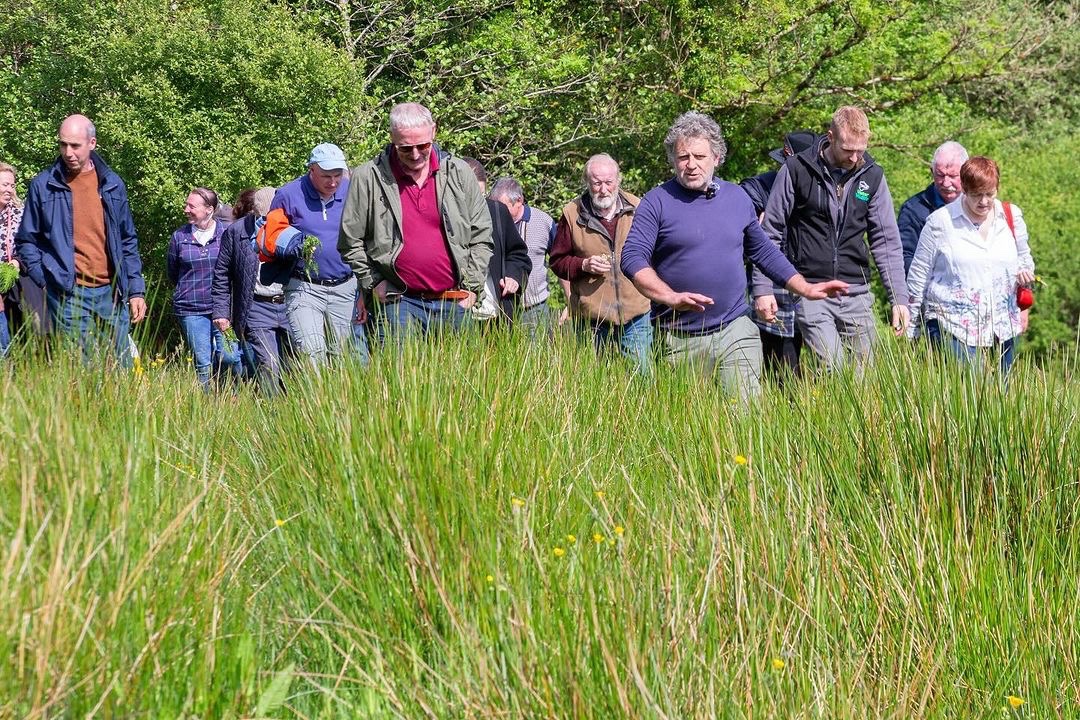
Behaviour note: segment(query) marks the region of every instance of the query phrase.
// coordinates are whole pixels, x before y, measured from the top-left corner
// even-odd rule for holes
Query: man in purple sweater
[[[690,111],[678,117],[663,142],[676,176],[643,196],[623,251],[621,268],[639,290],[653,302],[653,318],[658,322],[663,353],[670,362],[686,361],[701,365],[707,373],[719,372],[724,388],[745,398],[759,393],[762,352],[758,330],[749,317],[744,254],[772,281],[803,297],[818,299],[844,294],[848,284],[836,280],[814,284],[807,282],[760,229],[751,199],[737,185],[716,179],[713,171],[724,162],[726,147],[718,124],[706,115]]]

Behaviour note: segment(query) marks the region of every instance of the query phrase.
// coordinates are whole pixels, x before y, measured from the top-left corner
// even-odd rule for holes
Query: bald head
[[[93,123],[85,116],[76,114],[68,117],[61,123],[58,134],[58,149],[66,171],[69,176],[74,176],[92,169],[91,154],[96,147],[96,129]]]

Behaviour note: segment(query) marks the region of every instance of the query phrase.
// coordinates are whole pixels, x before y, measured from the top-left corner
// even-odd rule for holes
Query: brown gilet
[[[578,279],[571,282],[570,310],[574,316],[602,320],[620,325],[650,310],[651,303],[620,270],[621,255],[639,199],[630,193],[620,191],[622,207],[617,216],[614,239],[610,238],[602,223],[589,209],[583,207],[581,197],[565,206],[563,212],[571,232],[571,241],[574,255],[584,257],[615,254],[612,270],[604,275],[584,274]]]

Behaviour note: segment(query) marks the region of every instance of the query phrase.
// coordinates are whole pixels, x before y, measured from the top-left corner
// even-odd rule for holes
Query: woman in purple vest
[[[167,274],[176,287],[173,299],[173,308],[188,346],[192,353],[197,380],[204,389],[209,389],[211,369],[219,380],[227,375],[238,377],[241,373],[240,354],[235,342],[227,340],[222,332],[213,326],[211,288],[214,268],[217,261],[224,224],[216,221],[215,216],[219,203],[217,194],[209,188],[196,187],[187,196],[184,210],[189,222],[175,231],[171,237],[167,257]]]

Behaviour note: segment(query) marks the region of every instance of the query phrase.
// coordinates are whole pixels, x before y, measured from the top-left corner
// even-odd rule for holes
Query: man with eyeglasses
[[[955,200],[961,194],[960,173],[961,166],[969,159],[968,151],[956,141],[947,141],[936,149],[930,167],[933,182],[927,188],[906,200],[901,207],[898,218],[898,225],[903,248],[905,274],[908,272],[919,241],[920,235],[929,215],[934,211]]]
[[[429,110],[418,103],[401,103],[390,110],[390,143],[378,156],[355,170],[345,203],[338,248],[365,292],[373,295],[383,331],[399,339],[409,334],[461,328],[483,290],[493,249],[491,220],[484,197],[471,168],[465,162],[434,144],[436,125]]]
[[[619,165],[609,154],[597,154],[587,159],[583,174],[585,189],[582,195],[564,207],[550,252],[550,266],[556,276],[570,283],[569,305],[571,319],[591,337],[598,350],[616,346],[622,354],[634,362],[640,373],[649,373],[653,329],[650,319],[650,302],[623,273],[620,267],[623,249],[639,202],[637,197],[621,189],[621,174]]]

